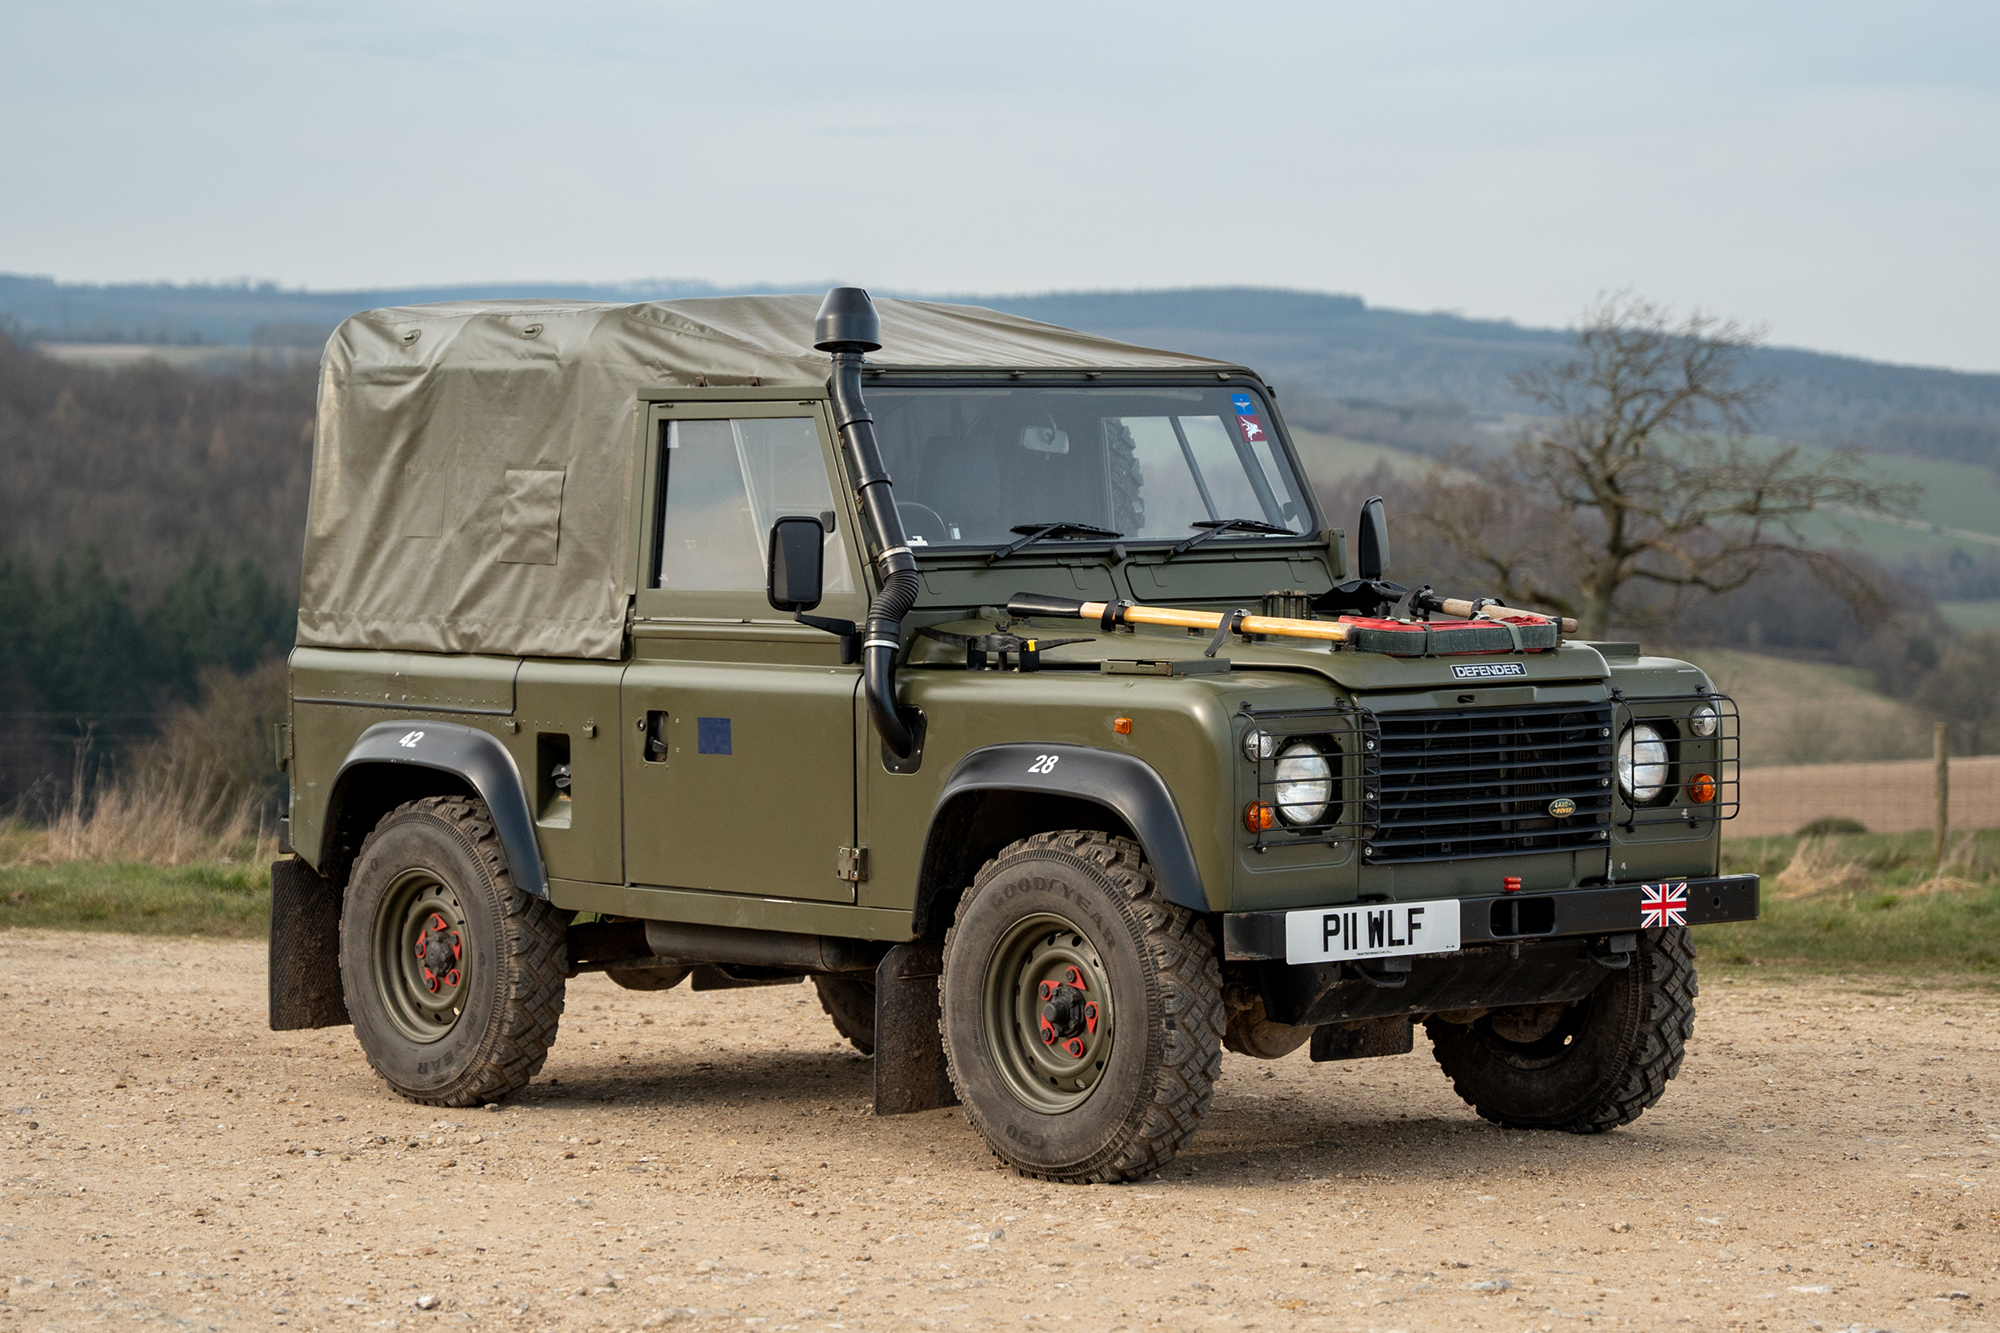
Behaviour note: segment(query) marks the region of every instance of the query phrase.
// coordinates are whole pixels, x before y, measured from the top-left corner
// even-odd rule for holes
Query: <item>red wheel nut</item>
[[[1065,1051],[1073,1058],[1082,1058],[1084,1047],[1082,1041],[1076,1038],[1071,1038],[1064,1046]]]

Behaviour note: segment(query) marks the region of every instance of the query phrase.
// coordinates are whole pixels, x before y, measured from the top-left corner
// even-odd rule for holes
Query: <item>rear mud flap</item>
[[[342,895],[302,859],[287,858],[272,863],[272,893],[269,944],[269,1024],[274,1032],[348,1025],[351,1021],[344,999],[339,962],[339,929]]]
[[[894,946],[876,968],[874,1111],[879,1116],[900,1115],[959,1104],[950,1080],[941,1038],[939,984],[942,950],[938,942],[917,941]]]

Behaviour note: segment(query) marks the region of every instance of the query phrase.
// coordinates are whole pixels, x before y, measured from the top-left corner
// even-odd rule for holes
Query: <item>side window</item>
[[[777,517],[818,514],[835,508],[814,420],[801,417],[668,421],[661,444],[660,475],[664,493],[654,586],[665,590],[762,592],[767,586],[766,558],[769,529]],[[842,539],[828,536],[824,590],[829,593],[853,592],[854,586]]]

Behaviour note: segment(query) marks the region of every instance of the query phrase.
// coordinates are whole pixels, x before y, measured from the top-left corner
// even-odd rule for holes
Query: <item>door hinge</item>
[[[867,880],[868,850],[864,847],[842,847],[837,849],[836,874],[840,880],[857,883]]]

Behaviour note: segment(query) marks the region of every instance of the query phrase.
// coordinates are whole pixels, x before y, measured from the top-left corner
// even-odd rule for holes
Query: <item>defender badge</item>
[[[1547,811],[1550,816],[1557,818],[1566,818],[1574,814],[1577,808],[1574,800],[1567,798],[1557,798],[1549,803]]]

